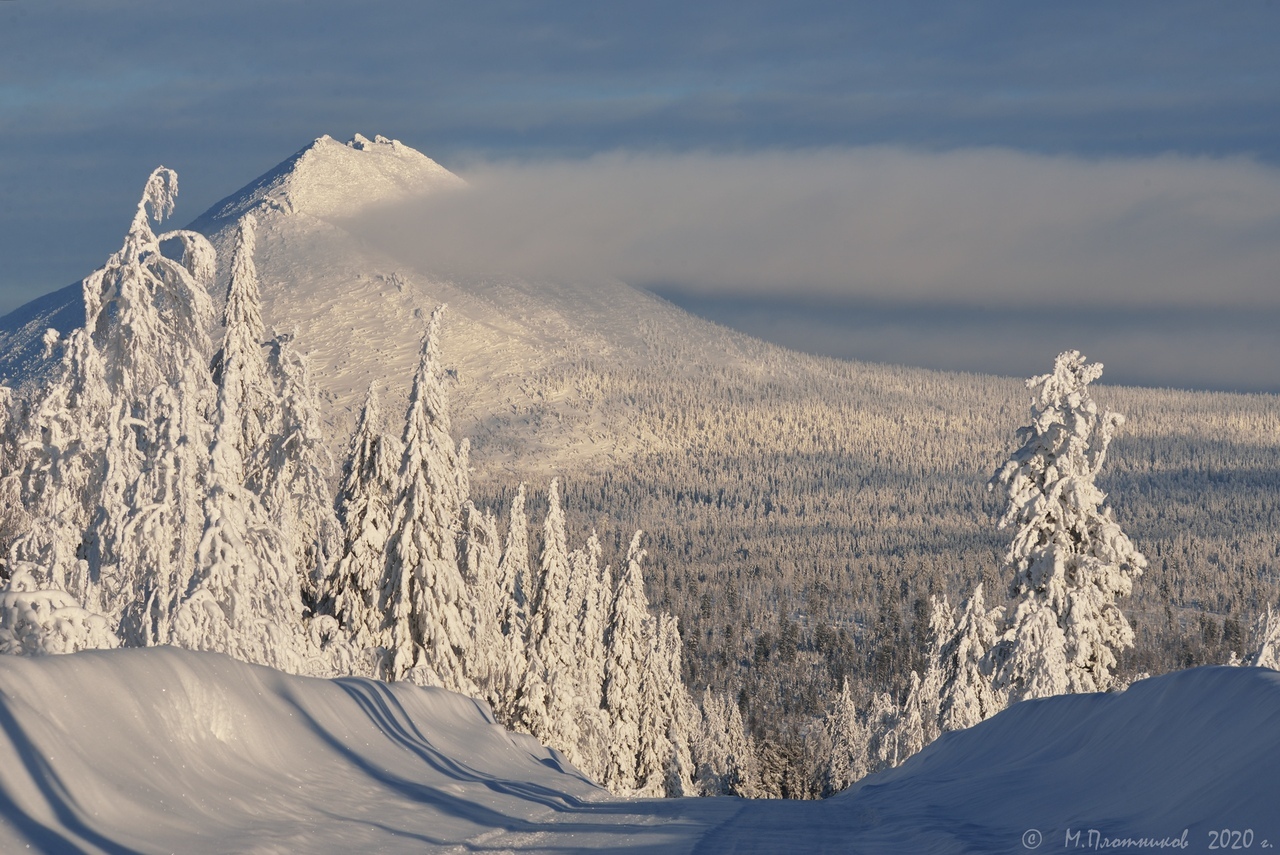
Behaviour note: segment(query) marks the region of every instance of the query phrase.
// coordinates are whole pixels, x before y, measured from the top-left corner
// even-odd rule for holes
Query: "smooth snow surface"
[[[354,679],[328,681],[293,677],[217,655],[156,648],[33,658],[0,657],[0,851],[193,853],[536,852],[1024,852],[1023,835],[1033,828],[1042,835],[1041,853],[1088,847],[1091,828],[1103,839],[1187,838],[1189,851],[1209,851],[1211,830],[1251,829],[1254,849],[1280,842],[1280,672],[1244,668],[1204,668],[1147,680],[1120,694],[1071,696],[1025,702],[974,728],[946,736],[912,760],[825,802],[749,802],[733,799],[631,800],[609,797],[532,739],[501,730],[476,701],[443,691]],[[1078,830],[1080,847],[1063,845]]]
[[[154,648],[34,658],[0,657],[0,726],[0,853],[34,850],[47,852],[336,853],[455,851],[588,851],[614,849],[660,852],[689,847],[713,819],[733,812],[735,804],[726,800],[690,813],[691,801],[618,801],[580,776],[559,756],[527,737],[502,730],[478,701],[444,691],[353,678],[330,681],[294,677],[213,654]]]

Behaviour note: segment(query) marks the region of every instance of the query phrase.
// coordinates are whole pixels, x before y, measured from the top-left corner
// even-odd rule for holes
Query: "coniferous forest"
[[[177,176],[163,168],[152,174],[121,249],[83,283],[84,327],[46,335],[44,370],[4,392],[0,536],[6,557],[0,650],[34,655],[100,647],[176,644],[317,677],[354,674],[442,687],[486,699],[499,723],[535,736],[615,793],[821,797],[910,756],[943,732],[968,727],[1025,698],[1119,688],[1139,676],[1207,663],[1273,663],[1280,627],[1267,606],[1276,601],[1280,415],[1273,398],[1098,387],[1102,367],[1068,351],[1023,386],[1008,381],[827,362],[801,380],[764,347],[760,382],[744,387],[723,366],[697,365],[657,329],[639,331],[663,360],[682,365],[682,382],[579,358],[567,372],[528,378],[551,398],[562,383],[606,409],[624,398],[640,433],[662,438],[629,459],[512,479],[479,462],[491,446],[460,437],[441,331],[450,318],[443,306],[430,316],[406,399],[371,386],[349,439],[333,442],[312,367],[291,333],[266,329],[260,307],[255,217],[240,216],[228,259],[197,232],[152,230],[173,209]],[[827,393],[858,386],[858,400]],[[228,287],[215,296],[219,264]]]

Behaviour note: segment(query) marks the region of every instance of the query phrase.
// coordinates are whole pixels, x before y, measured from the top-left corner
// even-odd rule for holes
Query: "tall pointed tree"
[[[402,488],[393,512],[386,567],[379,602],[386,617],[391,645],[387,676],[475,694],[476,689],[466,675],[464,660],[471,632],[466,586],[459,568],[457,549],[461,510],[466,497],[460,495],[459,456],[449,432],[450,422],[439,352],[438,336],[443,306],[433,311],[411,393],[398,480]]]
[[[824,786],[825,793],[832,794],[844,790],[867,774],[867,746],[869,737],[865,726],[859,719],[847,676],[843,679],[841,691],[823,721],[823,725],[831,747],[830,758],[827,765]]]
[[[511,503],[506,541],[500,564],[500,571],[506,589],[510,591],[510,611],[504,619],[504,632],[510,637],[519,637],[522,646],[528,637],[534,600],[535,588],[529,562],[528,524],[525,508],[525,484],[521,482]]]
[[[939,666],[942,674],[938,725],[941,731],[946,732],[968,728],[992,716],[1005,707],[1005,701],[993,686],[986,655],[997,639],[997,621],[1003,611],[999,608],[988,610],[984,602],[983,586],[980,582],[962,607],[954,628],[938,647]]]
[[[294,335],[275,336],[271,344],[270,365],[277,379],[279,416],[269,446],[269,462],[262,494],[263,501],[293,550],[295,563],[301,576],[301,588],[306,608],[313,613],[332,614],[334,609],[333,578],[341,537],[328,482],[334,465],[328,450],[320,414],[319,392],[311,377],[308,359],[294,348]]]
[[[543,529],[543,541],[539,564],[540,576],[530,630],[530,644],[544,670],[543,681],[546,687],[545,717],[533,734],[539,739],[562,750],[575,763],[583,761],[579,749],[580,731],[577,706],[579,666],[577,649],[578,608],[571,601],[571,561],[567,546],[566,523],[557,480],[553,478],[548,493],[549,506]]]
[[[300,585],[290,549],[270,520],[254,491],[245,486],[243,429],[246,421],[241,411],[246,399],[252,402],[256,390],[252,374],[259,366],[260,354],[241,326],[242,315],[230,316],[219,365],[220,379],[208,476],[208,489],[203,508],[204,530],[197,552],[199,571],[173,622],[173,640],[182,646],[228,653],[237,658],[294,672],[301,670],[309,652],[302,622]],[[253,250],[253,221],[241,220],[233,256],[232,292],[243,297],[247,289],[242,278],[251,267],[242,257]],[[238,304],[238,311],[254,316],[254,292]]]
[[[604,706],[609,715],[612,735],[611,751],[604,779],[605,785],[614,791],[633,790],[642,783],[637,766],[640,755],[643,723],[640,716],[641,680],[656,630],[653,619],[648,612],[641,566],[646,552],[640,547],[642,532],[637,531],[630,544],[625,569],[619,579],[612,603],[606,637],[608,656],[605,673]]]
[[[399,491],[397,476],[402,450],[397,439],[384,433],[375,387],[371,383],[350,447],[336,503],[338,522],[342,531],[342,547],[334,575],[334,610],[342,624],[356,641],[357,649],[371,649],[389,645],[389,640],[382,637],[383,617],[378,608],[379,591],[386,564],[386,556],[395,499]]]
[[[470,602],[472,634],[469,644],[468,674],[494,710],[501,708],[508,692],[511,675],[506,657],[507,649],[501,623],[505,596],[499,571],[501,548],[496,521],[490,512],[480,510],[469,501],[463,510],[462,557],[465,569],[464,579],[471,593]]]

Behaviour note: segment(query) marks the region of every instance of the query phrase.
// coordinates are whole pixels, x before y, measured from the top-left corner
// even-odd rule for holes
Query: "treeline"
[[[446,373],[438,351],[440,311],[432,313],[403,419],[384,421],[371,388],[335,490],[315,384],[289,336],[267,335],[260,316],[253,214],[239,219],[222,322],[215,323],[210,295],[215,259],[210,244],[194,232],[155,233],[149,224],[171,211],[177,176],[162,168],[151,176],[122,248],[83,283],[86,324],[65,337],[51,332],[48,372],[5,394],[0,419],[0,482],[6,538],[0,617],[0,652],[31,655],[110,647],[172,644],[315,676],[356,675],[442,687],[488,700],[499,721],[558,749],[589,776],[615,791],[648,795],[757,794],[754,752],[737,709],[707,690],[697,704],[682,680],[683,647],[674,618],[650,612],[641,573],[641,533],[632,534],[616,576],[594,534],[573,549],[555,481],[550,484],[534,563],[521,485],[507,506],[505,530],[470,498],[469,445],[451,436]],[[175,259],[161,251],[167,241],[182,245]]]
[[[678,616],[686,646],[686,678],[738,698],[758,746],[772,746],[762,763],[780,769],[773,795],[815,795],[821,790],[803,773],[805,741],[848,677],[857,708],[866,710],[878,691],[904,700],[912,671],[922,672],[928,652],[930,597],[962,601],[979,581],[992,598],[1006,591],[1011,581],[999,569],[1007,540],[995,529],[999,506],[985,484],[1014,446],[1014,431],[1025,419],[1028,397],[1020,381],[801,357],[742,338],[742,353],[709,360],[705,349],[654,324],[641,324],[637,333],[649,343],[638,365],[571,357],[543,380],[547,404],[569,401],[562,425],[618,425],[618,454],[564,472],[567,516],[617,544],[626,536],[617,521],[633,521],[653,536],[647,588],[654,604]],[[1255,618],[1280,592],[1280,403],[1276,397],[1097,386],[1095,399],[1127,416],[1098,480],[1123,527],[1151,564],[1123,605],[1136,633],[1136,646],[1121,653],[1121,679],[1226,660],[1245,651],[1244,637]],[[501,501],[509,491],[481,468],[473,483],[487,501]]]

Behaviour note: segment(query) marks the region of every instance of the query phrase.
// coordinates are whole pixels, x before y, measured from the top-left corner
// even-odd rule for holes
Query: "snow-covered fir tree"
[[[1251,652],[1244,661],[1245,665],[1280,670],[1280,614],[1268,604],[1266,612],[1258,617],[1252,630],[1251,645]]]
[[[607,757],[610,738],[608,716],[603,707],[603,689],[606,657],[605,636],[611,590],[609,567],[601,565],[602,549],[598,538],[593,530],[584,549],[574,550],[570,557],[569,603],[576,608],[575,645],[577,683],[574,696],[580,751],[586,765],[583,769],[595,779],[603,773],[602,758]]]
[[[260,346],[245,329],[256,315],[256,284],[243,279],[252,272],[252,263],[244,259],[253,249],[253,222],[241,220],[233,254],[232,301],[238,314],[229,316],[218,366],[220,379],[203,511],[204,530],[197,551],[198,571],[174,618],[172,632],[175,643],[191,649],[225,652],[237,658],[294,672],[301,670],[309,652],[302,617],[299,576],[292,550],[254,492],[246,486],[243,431],[247,422],[253,432],[260,426],[256,417],[244,418],[241,407],[258,401],[266,378],[261,372]]]
[[[580,746],[581,732],[579,689],[578,604],[571,601],[571,562],[567,544],[566,524],[557,480],[553,479],[549,487],[547,516],[544,522],[539,569],[538,593],[530,624],[530,645],[543,669],[541,680],[545,687],[546,697],[540,704],[544,711],[543,719],[532,722],[534,735],[544,742],[560,747],[575,765],[584,761]]]
[[[1005,700],[993,685],[986,653],[995,645],[1002,608],[987,610],[984,602],[983,585],[979,583],[968,600],[962,605],[957,619],[950,631],[938,644],[938,665],[941,675],[938,727],[941,733],[968,728],[990,717],[1005,707]]]
[[[207,368],[212,307],[207,291],[213,270],[213,250],[205,239],[190,231],[156,234],[149,223],[170,214],[177,189],[177,174],[161,167],[151,174],[121,249],[82,283],[86,324],[62,342],[62,360],[54,376],[27,401],[21,483],[33,527],[13,544],[10,559],[28,561],[49,575],[40,584],[67,591],[75,600],[116,626],[127,608],[145,608],[143,568],[173,591],[180,590],[192,575],[199,536],[213,384]],[[182,244],[181,260],[165,257],[159,246],[168,240]],[[145,634],[145,617],[130,622]]]
[[[535,593],[534,581],[530,572],[528,530],[528,522],[525,509],[525,484],[521,483],[518,487],[509,511],[507,535],[500,564],[500,573],[504,581],[504,589],[511,592],[510,612],[504,619],[504,630],[508,637],[519,638],[522,645],[528,637],[531,611]]]
[[[1134,579],[1142,573],[1147,561],[1121,530],[1095,481],[1115,431],[1123,422],[1123,416],[1109,411],[1099,412],[1087,388],[1102,372],[1101,364],[1088,364],[1078,351],[1060,353],[1052,373],[1031,378],[1027,385],[1033,392],[1031,423],[1017,431],[1021,446],[989,482],[1007,505],[999,526],[1017,529],[1004,560],[1012,572],[1011,593],[1015,600],[1010,625],[992,652],[998,684],[1009,692],[1011,701],[1060,693],[1104,691],[1113,685],[1117,651],[1133,645],[1133,633],[1116,600],[1131,593]]]
[[[389,638],[384,636],[384,616],[379,608],[378,596],[386,565],[387,548],[395,501],[399,491],[397,475],[402,452],[398,439],[384,432],[376,390],[371,383],[350,447],[336,503],[337,520],[342,532],[342,548],[334,570],[333,611],[352,638],[356,649],[375,651],[389,645]],[[370,674],[378,670],[371,666]]]
[[[640,753],[643,723],[640,719],[641,680],[649,649],[654,643],[653,619],[648,612],[641,566],[646,553],[641,547],[642,532],[636,532],[629,547],[625,568],[618,580],[612,603],[606,637],[608,653],[605,672],[604,706],[609,715],[612,738],[607,766],[602,780],[606,787],[616,792],[634,790],[643,783],[637,766]]]
[[[694,734],[693,754],[696,766],[695,788],[704,796],[735,795],[747,798],[755,798],[761,795],[755,748],[745,729],[739,708],[723,696],[716,694],[708,687],[704,692],[700,708],[701,722]]]
[[[867,759],[868,732],[866,727],[859,717],[847,677],[842,680],[842,688],[823,721],[823,727],[829,744],[830,758],[825,770],[824,793],[828,795],[845,789],[868,774]]]
[[[937,736],[936,694],[933,690],[934,686],[922,679],[917,672],[911,671],[908,692],[901,707],[897,712],[894,723],[894,733],[886,742],[895,746],[896,754],[893,765],[898,765],[921,750]]]
[[[438,342],[442,306],[432,313],[412,388],[403,440],[403,453],[397,478],[401,489],[393,510],[386,564],[379,601],[390,640],[386,676],[476,694],[476,688],[466,674],[465,657],[471,634],[469,596],[459,565],[457,545],[465,496],[459,495],[458,452],[449,431],[450,423]]]
[[[270,463],[268,435],[275,430],[278,416],[274,383],[270,378],[264,347],[267,339],[260,309],[260,285],[254,258],[256,247],[256,218],[250,213],[239,218],[231,258],[229,283],[223,314],[224,335],[222,346],[213,359],[214,381],[239,403],[240,426],[235,450],[245,464],[244,484],[257,495],[263,494],[269,479],[266,470]],[[237,369],[230,377],[225,374],[228,361],[236,363]]]
[[[271,341],[269,364],[277,381],[278,397],[278,420],[267,448],[269,457],[261,496],[265,506],[293,549],[295,562],[302,579],[303,603],[310,612],[333,614],[335,564],[341,544],[341,535],[328,482],[334,464],[328,452],[321,420],[318,390],[311,377],[308,359],[293,346],[294,335],[278,335]]]
[[[655,638],[641,685],[642,708],[640,717],[642,723],[641,758],[652,757],[652,767],[645,775],[645,790],[653,794],[674,797],[694,795],[696,767],[692,754],[691,740],[698,718],[694,704],[682,679],[682,643],[676,618],[669,615],[658,615]],[[637,766],[642,769],[648,764],[642,759]]]
[[[467,666],[470,677],[495,711],[502,708],[512,682],[511,664],[507,658],[508,649],[502,627],[505,595],[500,574],[501,543],[493,513],[479,510],[469,501],[463,511],[464,517],[461,554],[464,564],[464,578],[470,590],[472,636],[469,644],[470,656]]]
[[[512,501],[508,523],[507,536],[497,570],[498,601],[496,618],[502,650],[494,654],[502,666],[491,675],[490,681],[493,709],[500,720],[516,724],[520,720],[517,712],[524,675],[530,672],[528,642],[528,601],[525,592],[529,583],[529,559],[527,533],[527,520],[524,509],[525,485],[521,483]]]
[[[900,724],[902,712],[888,692],[877,692],[873,695],[867,716],[867,725],[869,737],[867,745],[867,771],[871,773],[898,766],[908,755],[900,744],[900,738],[904,728]]]

